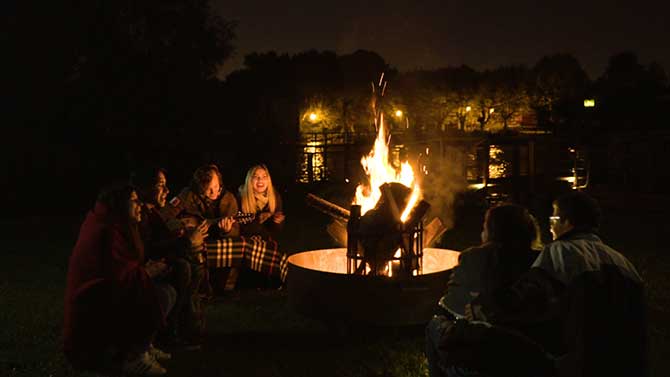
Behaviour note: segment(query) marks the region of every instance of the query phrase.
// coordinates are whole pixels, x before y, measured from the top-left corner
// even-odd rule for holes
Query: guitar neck
[[[248,221],[254,217],[256,215],[249,213],[240,213],[230,216],[224,216],[216,218],[210,219],[205,219],[210,226],[216,224],[221,220],[228,217],[232,217],[235,221],[240,222],[244,222]]]

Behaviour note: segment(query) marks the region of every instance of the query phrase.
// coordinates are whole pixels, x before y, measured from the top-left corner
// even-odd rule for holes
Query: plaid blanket
[[[277,242],[272,240],[266,241],[257,236],[247,237],[241,237],[207,240],[205,244],[208,265],[215,268],[226,267],[234,267],[245,266],[255,271],[267,274],[269,276],[279,277],[283,283],[286,279],[288,268],[288,255],[277,250]]]

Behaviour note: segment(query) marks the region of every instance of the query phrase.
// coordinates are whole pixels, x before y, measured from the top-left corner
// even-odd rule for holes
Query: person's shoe
[[[170,360],[172,357],[172,355],[157,348],[152,344],[149,347],[148,351],[149,355],[153,357],[156,361],[161,361]]]
[[[124,373],[141,376],[162,376],[167,372],[148,352],[144,352],[135,358],[123,361],[121,368]]]

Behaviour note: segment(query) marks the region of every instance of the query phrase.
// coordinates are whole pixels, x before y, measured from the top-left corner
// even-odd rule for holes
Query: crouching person
[[[446,376],[503,376],[507,375],[522,376],[539,376],[548,369],[548,360],[540,347],[516,329],[495,326],[482,322],[471,322],[466,320],[466,306],[475,297],[488,294],[509,286],[529,270],[539,253],[536,249],[540,247],[538,226],[534,218],[525,208],[512,204],[504,204],[487,210],[484,220],[481,245],[464,250],[459,257],[459,264],[454,268],[447,286],[447,293],[439,302],[440,311],[429,323],[426,329],[426,351],[431,377]]]
[[[173,211],[166,207],[168,193],[166,171],[161,168],[138,169],[132,176],[132,181],[138,188],[142,202],[142,220],[140,226],[142,238],[145,244],[146,254],[150,260],[164,260],[170,268],[170,273],[162,280],[174,286],[177,295],[174,307],[167,319],[167,328],[159,334],[159,342],[169,347],[182,347],[192,349],[200,348],[200,338],[204,327],[199,300],[193,300],[204,277],[204,268],[201,255],[204,239],[207,235],[208,227],[207,222],[202,222],[195,227],[186,229],[180,221],[174,217]]]
[[[119,369],[125,373],[152,376],[162,375],[167,372],[158,361],[170,356],[152,346],[152,341],[157,331],[165,325],[165,319],[173,304],[174,293],[168,286],[161,290],[152,280],[167,272],[167,265],[159,260],[145,264],[144,250],[138,228],[141,217],[141,207],[136,191],[132,186],[124,185],[105,190],[100,194],[94,207],[87,215],[81,227],[78,239],[69,261],[64,308],[63,346],[66,357],[76,368],[92,370]]]

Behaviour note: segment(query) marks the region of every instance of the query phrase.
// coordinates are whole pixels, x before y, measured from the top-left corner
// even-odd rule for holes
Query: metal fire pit
[[[423,248],[423,265],[422,274],[415,276],[361,276],[347,273],[347,248],[334,248],[300,252],[289,257],[289,271],[288,288],[289,304],[298,312],[306,316],[316,319],[349,323],[360,322],[381,325],[414,325],[426,323],[431,318],[438,300],[445,292],[446,284],[452,268],[457,264],[459,252],[447,249]]]

